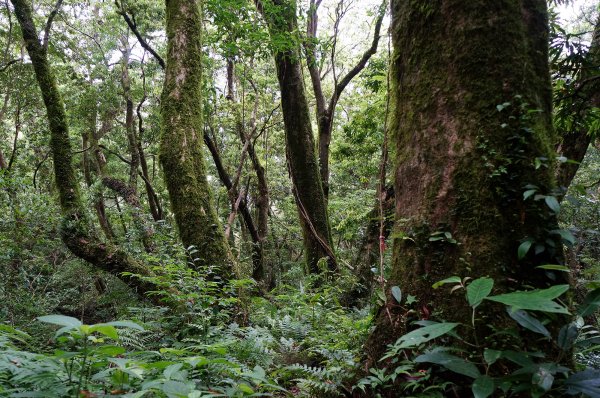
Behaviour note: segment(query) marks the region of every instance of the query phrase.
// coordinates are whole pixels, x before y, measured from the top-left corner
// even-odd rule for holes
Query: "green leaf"
[[[556,197],[552,196],[546,196],[544,199],[548,207],[555,213],[559,213],[560,209],[560,205]]]
[[[543,366],[540,366],[537,372],[533,375],[532,379],[532,383],[536,384],[538,386],[545,391],[549,391],[552,387],[554,379],[554,375],[547,369]]]
[[[522,326],[527,329],[532,331],[543,335],[549,338],[550,337],[550,333],[546,327],[538,320],[532,316],[527,313],[526,311],[520,310],[513,311],[509,308],[507,311],[510,317]]]
[[[395,300],[400,304],[401,302],[402,296],[401,289],[397,286],[393,286],[391,289],[391,293]]]
[[[489,349],[486,348],[484,351],[484,357],[485,361],[488,365],[492,365],[494,363],[502,356],[502,352],[497,350]]]
[[[140,331],[144,331],[145,330],[143,327],[136,323],[130,321],[124,320],[122,321],[114,321],[106,323],[104,324],[116,327],[121,327],[133,329]]]
[[[494,380],[490,377],[486,375],[483,375],[476,378],[472,386],[472,390],[474,398],[486,398],[490,396],[494,391]]]
[[[39,321],[52,324],[70,328],[75,328],[80,326],[83,324],[77,319],[72,317],[61,315],[49,315],[43,316],[37,318]]]
[[[547,265],[543,265],[535,267],[538,269],[551,270],[565,272],[570,272],[570,270],[568,267],[561,265],[553,265],[549,264]]]
[[[439,337],[449,332],[459,325],[459,323],[437,323],[435,324],[423,327],[408,333],[400,337],[395,344],[399,344],[400,345],[394,348],[400,349],[414,347]]]
[[[558,333],[557,344],[563,351],[567,351],[571,349],[573,345],[579,334],[579,329],[576,322],[572,322],[563,326]]]
[[[474,364],[462,358],[443,352],[431,352],[418,356],[414,361],[418,363],[433,363],[444,367],[453,372],[473,378],[477,378],[481,376],[480,372]]]
[[[492,289],[494,284],[494,280],[490,278],[478,278],[469,284],[467,288],[467,298],[470,306],[474,308],[478,306],[483,300],[483,299],[489,295]]]
[[[592,314],[597,311],[600,306],[600,288],[596,288],[587,294],[583,302],[578,311],[578,314],[583,317],[588,316]]]
[[[440,281],[439,281],[432,285],[433,288],[436,289],[445,284],[450,283],[461,283],[461,278],[457,276],[453,276]]]
[[[537,189],[531,189],[526,191],[525,191],[523,195],[523,199],[526,200],[537,192]]]
[[[518,248],[518,258],[519,260],[523,259],[528,252],[531,247],[533,243],[533,241],[529,240],[525,240],[527,241],[522,242]]]
[[[575,244],[576,240],[572,233],[569,230],[565,229],[558,229],[550,231],[550,233],[555,235],[559,235],[563,241],[563,242],[569,246],[573,246]]]
[[[596,369],[588,368],[586,370],[573,374],[564,382],[567,389],[566,393],[570,395],[575,395],[581,393],[591,397],[596,397],[600,396],[600,370]]]
[[[529,291],[519,291],[511,293],[486,297],[486,299],[504,304],[518,309],[539,311],[555,313],[569,314],[567,308],[551,300],[558,297],[564,293],[569,289],[569,285],[557,285],[546,289],[540,289]]]
[[[117,330],[114,326],[106,324],[98,324],[90,327],[89,332],[90,333],[97,332],[106,336],[114,340],[118,340],[118,334]]]

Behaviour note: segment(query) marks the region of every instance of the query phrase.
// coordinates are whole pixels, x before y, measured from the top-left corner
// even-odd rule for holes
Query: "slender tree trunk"
[[[14,6],[16,15],[22,30],[22,34],[30,57],[46,108],[49,121],[50,135],[50,144],[53,157],[55,181],[58,190],[61,208],[64,218],[61,230],[62,238],[67,247],[77,256],[104,270],[113,273],[140,292],[144,292],[154,289],[152,285],[133,276],[123,276],[122,272],[128,272],[140,275],[151,276],[152,272],[142,264],[138,262],[127,253],[110,243],[100,241],[93,230],[93,226],[87,218],[80,198],[78,184],[72,162],[72,150],[70,142],[66,115],[63,103],[56,85],[56,81],[47,59],[46,50],[39,41],[38,34],[33,21],[31,8],[29,2],[25,0],[11,0]]]
[[[127,39],[123,40],[125,48],[123,51],[121,84],[126,105],[125,126],[129,147],[128,147],[131,160],[129,174],[129,184],[134,191],[137,192],[137,180],[138,170],[140,163],[140,159],[134,121],[134,108],[131,93],[131,80],[129,74],[129,59],[130,51]]]
[[[158,196],[152,185],[145,153],[142,145],[144,134],[143,119],[141,111],[141,108],[146,98],[145,93],[143,100],[139,103],[137,108],[138,126],[138,130],[139,134],[137,143],[141,169],[148,200],[149,207],[154,221],[159,221],[164,219],[162,207]],[[143,78],[145,83],[145,75]]]
[[[584,69],[581,75],[580,84],[581,89],[579,94],[582,98],[583,103],[581,107],[578,111],[578,118],[584,118],[591,108],[600,108],[600,16],[596,23],[590,48],[584,63]],[[558,186],[562,188],[566,191],[570,185],[580,165],[584,158],[592,139],[586,127],[577,126],[574,131],[566,132],[562,133],[561,141],[556,151],[568,159],[577,162],[575,163],[568,162],[560,164],[557,170],[557,178]]]
[[[318,65],[316,46],[318,23],[318,16],[317,12],[322,0],[310,0],[307,22],[307,39],[304,43],[307,56],[307,64],[312,84],[316,102],[316,109],[318,133],[318,148],[319,170],[326,201],[329,196],[329,178],[330,174],[329,165],[330,148],[336,107],[340,97],[347,85],[366,67],[370,59],[377,51],[383,20],[387,9],[388,1],[384,0],[379,7],[379,11],[375,19],[373,37],[371,44],[354,66],[339,80],[334,75],[334,89],[329,101],[327,101],[322,87],[321,71]],[[337,37],[337,27],[342,16],[338,16],[333,33]],[[336,49],[333,45],[331,57],[335,62]]]
[[[215,210],[211,191],[208,184],[202,148],[203,127],[202,116],[202,95],[201,91],[202,67],[201,62],[202,54],[201,39],[202,21],[198,3],[194,0],[166,0],[166,12],[168,48],[164,87],[161,101],[162,123],[161,152],[160,157],[174,215],[182,241],[186,248],[194,247],[193,258],[197,265],[221,267],[219,273],[226,277],[232,274],[232,266],[228,246]]]
[[[404,293],[417,296],[420,315],[469,323],[471,314],[467,305],[457,306],[455,300],[449,300],[447,289],[431,289],[433,283],[454,275],[474,277],[489,276],[496,280],[495,293],[530,286],[547,286],[552,283],[536,266],[542,264],[560,264],[563,260],[560,239],[550,231],[558,229],[555,215],[542,200],[524,199],[523,193],[529,183],[536,185],[540,194],[551,195],[555,187],[551,163],[544,167],[535,168],[535,158],[552,159],[554,136],[551,120],[551,92],[547,50],[548,28],[545,0],[458,1],[454,0],[437,2],[392,0],[392,35],[394,51],[391,67],[391,88],[390,141],[395,146],[396,160],[395,165],[396,223],[391,276],[388,284],[388,305],[378,313],[375,330],[366,345],[370,363],[375,364],[389,344],[407,330],[406,312],[394,306],[389,287],[398,285]],[[494,327],[506,325],[506,314],[492,310],[485,302],[478,312],[484,326],[478,331],[484,336],[491,335]],[[522,261],[517,258],[517,248],[523,239],[532,239],[542,252],[531,251]]]
[[[320,259],[326,258],[328,270],[338,270],[331,235],[326,203],[317,160],[308,104],[301,69],[300,49],[298,44],[297,31],[296,2],[292,0],[274,0],[264,4],[256,0],[257,7],[265,18],[273,41],[277,43],[292,42],[285,48],[276,48],[274,54],[280,90],[286,142],[286,153],[289,171],[293,185],[292,189],[298,210],[303,236],[306,263],[309,272],[318,273],[322,271],[318,264]]]

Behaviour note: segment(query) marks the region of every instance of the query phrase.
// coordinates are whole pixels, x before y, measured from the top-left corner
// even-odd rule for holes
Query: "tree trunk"
[[[384,0],[381,4],[375,21],[372,41],[370,46],[354,66],[338,81],[334,75],[334,90],[328,102],[323,91],[321,77],[321,71],[318,65],[316,47],[318,23],[318,16],[317,12],[322,0],[311,0],[309,5],[306,34],[307,38],[304,43],[307,57],[307,65],[311,80],[315,97],[318,134],[318,154],[320,175],[322,182],[325,199],[328,200],[329,194],[329,178],[330,174],[329,163],[330,148],[336,107],[340,97],[346,87],[367,65],[369,60],[377,51],[383,20],[386,12],[388,1]],[[334,41],[337,37],[337,26],[342,19],[339,15],[334,30]],[[334,44],[331,57],[334,62],[336,48]]]
[[[201,85],[202,73],[201,60],[202,56],[201,37],[202,20],[197,2],[193,0],[166,0],[166,13],[168,46],[167,63],[164,86],[161,100],[162,130],[160,157],[174,215],[181,239],[186,248],[193,247],[192,258],[197,266],[216,266],[221,269],[215,272],[226,277],[231,276],[232,266],[228,247],[219,221],[216,214],[211,192],[207,179],[202,143],[203,134]]]
[[[434,318],[470,323],[470,307],[448,299],[448,289],[431,289],[433,283],[454,275],[474,277],[489,276],[496,281],[494,293],[530,286],[546,286],[551,283],[542,271],[534,269],[539,264],[559,264],[563,262],[560,238],[550,232],[558,228],[555,215],[542,200],[523,199],[527,184],[536,184],[539,194],[552,195],[554,184],[552,163],[536,168],[535,159],[553,159],[554,137],[551,120],[551,92],[547,49],[548,27],[545,0],[503,0],[495,2],[446,0],[434,2],[393,0],[392,5],[392,33],[394,51],[391,68],[390,140],[395,146],[396,160],[395,165],[396,223],[391,274],[388,288],[388,308],[378,312],[375,329],[366,345],[369,362],[375,364],[390,343],[407,331],[405,313],[394,306],[389,287],[399,285],[404,295],[415,294],[424,317],[431,313]],[[481,309],[478,314],[489,327],[504,325],[506,314]],[[517,247],[525,238],[532,239],[542,252],[535,254],[533,249],[522,261],[517,258]],[[482,333],[490,334],[492,330],[484,326]]]
[[[39,40],[32,16],[32,12],[29,2],[25,0],[11,0],[14,6],[16,15],[22,30],[22,34],[30,57],[46,108],[49,121],[50,136],[50,144],[53,157],[55,180],[59,195],[60,204],[64,219],[61,230],[62,239],[68,248],[77,256],[104,270],[113,273],[140,292],[145,292],[156,288],[149,283],[141,280],[134,276],[122,276],[124,272],[148,276],[153,276],[152,272],[142,264],[136,261],[127,253],[110,243],[100,241],[94,232],[93,227],[86,216],[80,197],[78,184],[72,162],[72,150],[70,142],[66,115],[63,103],[56,85],[56,81],[47,59],[46,51]]]
[[[596,23],[592,40],[589,51],[586,57],[578,88],[582,88],[578,92],[582,102],[580,109],[577,109],[577,119],[583,119],[591,108],[600,108],[600,102],[600,17],[599,17]],[[568,159],[578,163],[565,162],[560,164],[557,170],[557,178],[558,186],[562,188],[566,192],[572,181],[580,165],[584,158],[592,138],[586,127],[578,126],[573,131],[567,132],[563,132],[561,141],[557,149],[557,152]],[[578,100],[573,102],[577,104]]]
[[[320,259],[327,258],[327,268],[332,271],[338,269],[333,248],[326,202],[323,191],[315,149],[308,102],[306,97],[300,61],[300,54],[297,35],[296,1],[290,0],[274,0],[265,5],[257,1],[257,7],[266,19],[273,42],[278,43],[274,55],[280,89],[286,144],[286,156],[293,186],[292,188],[297,206],[302,229],[307,267],[309,272],[318,273],[322,271],[318,264]],[[292,42],[283,48],[281,42]]]

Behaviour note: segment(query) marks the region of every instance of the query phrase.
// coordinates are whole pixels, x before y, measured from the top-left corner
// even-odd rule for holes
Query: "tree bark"
[[[551,163],[544,167],[535,168],[535,158],[552,159],[554,138],[551,117],[551,92],[547,50],[548,26],[545,0],[503,0],[491,3],[483,0],[464,1],[452,0],[432,2],[392,0],[392,39],[390,139],[395,147],[396,227],[390,280],[387,286],[388,304],[377,314],[376,327],[365,347],[370,364],[375,364],[390,343],[407,331],[406,313],[396,306],[388,288],[399,285],[405,295],[416,295],[423,318],[430,313],[435,317],[470,324],[470,308],[448,299],[448,289],[432,290],[431,284],[454,275],[474,277],[489,276],[495,280],[495,293],[528,286],[545,287],[552,283],[536,266],[542,264],[559,264],[563,262],[560,238],[550,232],[558,228],[555,215],[542,200],[524,199],[523,193],[527,184],[535,184],[540,194],[551,195],[555,187]],[[484,336],[507,322],[505,314],[483,308],[478,313],[482,320]],[[528,237],[544,251],[535,254],[533,249],[522,261],[517,258],[517,246]],[[430,240],[435,233],[451,233],[451,239]]]
[[[216,214],[211,191],[208,184],[202,144],[203,131],[201,82],[202,76],[201,60],[202,56],[201,35],[202,22],[199,6],[195,0],[166,0],[166,12],[168,48],[164,85],[161,102],[162,130],[160,157],[173,212],[181,239],[186,248],[193,247],[192,258],[197,266],[215,266],[221,269],[215,272],[227,278],[232,275],[232,261],[222,228]]]
[[[39,41],[38,34],[33,21],[31,8],[29,2],[25,0],[11,0],[22,31],[22,35],[28,51],[43,98],[49,120],[50,142],[54,166],[55,182],[58,190],[61,209],[63,214],[63,222],[61,230],[62,239],[68,248],[78,257],[85,260],[98,267],[114,274],[141,293],[154,289],[153,285],[134,276],[124,276],[122,272],[128,272],[139,275],[152,276],[152,271],[134,259],[127,253],[108,242],[102,242],[96,235],[84,211],[79,192],[78,184],[72,162],[72,150],[70,142],[66,115],[63,103],[56,85],[56,81],[49,64],[46,52]]]
[[[315,151],[315,146],[310,117],[310,112],[305,92],[301,67],[299,40],[297,34],[296,2],[292,0],[274,0],[263,3],[257,0],[255,2],[259,11],[266,20],[273,42],[277,44],[274,55],[280,89],[286,144],[286,152],[288,167],[292,182],[292,189],[298,210],[303,236],[305,255],[308,271],[312,273],[320,273],[319,259],[327,258],[327,268],[332,271],[337,270],[337,263],[333,247],[326,203]]]

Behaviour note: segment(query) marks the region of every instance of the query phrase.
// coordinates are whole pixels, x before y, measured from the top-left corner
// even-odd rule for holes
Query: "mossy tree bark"
[[[31,2],[24,0],[11,0],[22,31],[22,35],[36,75],[48,116],[50,133],[50,143],[54,166],[55,182],[59,196],[60,204],[64,219],[61,231],[63,241],[73,254],[104,270],[115,274],[131,286],[143,292],[155,289],[152,285],[133,276],[122,276],[123,271],[151,277],[152,272],[142,264],[138,262],[127,253],[110,243],[101,241],[96,234],[92,224],[89,220],[82,204],[79,192],[79,186],[72,163],[72,153],[65,109],[47,58],[46,47],[41,44],[32,16]]]
[[[399,285],[405,294],[415,295],[418,300],[417,309],[434,317],[471,323],[468,305],[457,305],[457,299],[449,299],[447,289],[432,290],[432,283],[454,275],[475,277],[490,276],[496,281],[494,293],[529,286],[546,286],[552,282],[534,266],[542,264],[558,264],[563,261],[561,245],[554,231],[558,228],[555,215],[542,200],[523,199],[527,184],[537,185],[539,193],[551,195],[555,187],[551,164],[536,168],[535,159],[553,159],[554,135],[551,120],[551,92],[547,50],[548,26],[545,0],[501,0],[494,2],[479,0],[408,1],[394,0],[392,4],[392,33],[394,52],[391,67],[390,137],[395,149],[396,228],[394,241],[391,277],[387,287]],[[406,331],[407,323],[403,312],[390,305],[378,314],[376,328],[365,346],[370,362],[375,364],[388,345]],[[523,260],[518,260],[517,251],[520,241],[529,237],[545,251],[535,254],[533,249]],[[483,307],[478,313],[490,327],[505,322],[503,313],[488,315]],[[451,239],[430,240],[433,233],[451,233]],[[394,302],[388,290],[389,303]]]
[[[328,270],[337,270],[337,265],[332,242],[326,202],[320,177],[310,116],[309,106],[307,101],[301,68],[300,42],[296,12],[296,0],[270,0],[261,2],[256,0],[257,8],[266,20],[274,47],[274,55],[281,95],[281,100],[286,142],[286,155],[302,229],[306,260],[309,273],[321,273],[318,263],[320,259],[327,258]]]
[[[202,21],[198,2],[194,0],[166,0],[166,12],[168,48],[164,84],[161,102],[162,130],[160,157],[173,212],[182,242],[187,247],[195,247],[191,254],[196,266],[218,266],[221,276],[231,276],[232,265],[228,247],[217,215],[208,183],[202,145],[203,133],[201,80],[202,76],[202,56],[201,39]]]

